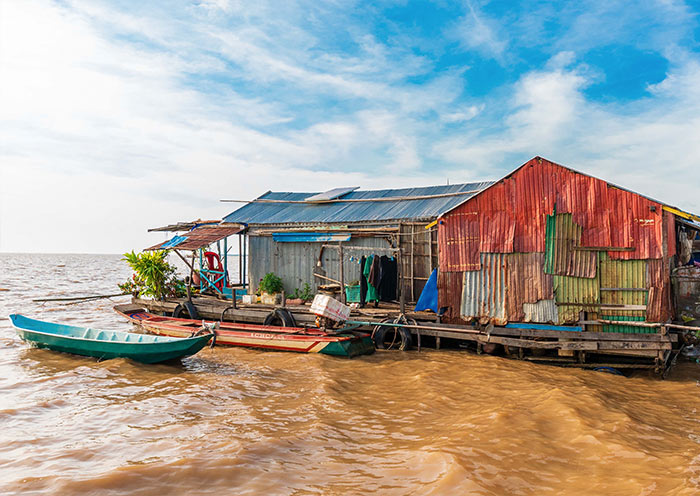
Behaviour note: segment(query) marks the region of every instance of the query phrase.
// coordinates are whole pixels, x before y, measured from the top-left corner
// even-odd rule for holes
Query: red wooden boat
[[[220,322],[215,332],[216,336],[215,345],[238,346],[270,350],[325,354],[349,357],[373,353],[375,349],[373,341],[368,334],[353,332],[330,332],[315,328],[285,327],[227,322]],[[146,309],[133,305],[118,305],[113,308],[117,313],[151,333],[159,335],[177,337],[190,337],[202,327],[204,321],[161,316],[149,313]]]

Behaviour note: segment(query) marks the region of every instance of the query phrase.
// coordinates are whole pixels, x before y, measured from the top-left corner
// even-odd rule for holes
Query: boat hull
[[[293,328],[222,322],[216,332],[215,345],[246,347],[264,350],[309,353],[318,353],[346,357],[370,354],[375,351],[374,343],[367,334],[342,333],[338,334],[326,332],[319,329]],[[202,321],[189,319],[180,319],[153,315],[141,308],[126,305],[114,307],[116,312],[151,333],[162,336],[181,337],[188,337],[202,325]]]
[[[82,327],[61,325],[27,318],[20,315],[11,315],[12,322],[20,338],[36,347],[77,355],[92,357],[100,359],[127,358],[143,363],[157,363],[177,359],[196,354],[211,340],[212,335],[199,336],[186,339],[172,339],[144,340],[143,335],[110,331],[101,331]]]

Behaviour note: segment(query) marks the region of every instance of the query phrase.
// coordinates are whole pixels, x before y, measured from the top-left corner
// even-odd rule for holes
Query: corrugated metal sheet
[[[511,253],[513,249],[513,242],[515,230],[513,195],[511,188],[504,183],[497,183],[490,190],[488,195],[479,196],[476,202],[479,222],[479,233],[489,233],[479,236],[479,253]]]
[[[535,303],[524,303],[522,306],[524,315],[521,322],[551,323],[555,324],[559,322],[558,308],[554,300],[542,300]]]
[[[583,278],[553,275],[555,300],[558,306],[559,324],[578,322],[579,318],[579,313],[583,310],[596,310],[600,303],[599,278]]]
[[[364,222],[411,219],[416,220],[430,220],[447,211],[491,184],[491,182],[471,183],[413,188],[379,190],[355,191],[346,194],[340,200],[328,203],[275,203],[255,202],[247,204],[225,217],[226,222],[267,225],[274,224],[304,224]],[[258,199],[265,200],[303,201],[316,193],[270,192],[263,195]],[[355,200],[376,198],[413,197],[457,193],[470,192],[463,195],[421,199],[372,202],[346,202],[343,200]]]
[[[257,288],[260,280],[267,272],[273,272],[282,278],[286,292],[290,292],[297,288],[303,289],[304,283],[309,283],[315,291],[319,284],[329,283],[316,278],[313,274],[317,267],[321,246],[317,243],[276,243],[271,236],[249,236],[249,280],[254,290]],[[358,237],[346,242],[344,246],[360,246],[373,249],[366,254],[376,253],[380,255],[389,254],[381,249],[388,247],[386,239],[375,237]],[[338,251],[333,249],[323,249],[322,268],[327,276],[338,281],[340,276],[339,272]],[[344,278],[347,283],[359,279],[360,270],[358,261],[362,253],[347,251],[344,255]]]
[[[545,252],[546,217],[554,211],[572,214],[574,222],[582,227],[581,245],[591,247],[633,247],[633,251],[610,252],[610,257],[616,259],[639,259],[660,258],[662,254],[662,204],[635,193],[620,189],[602,180],[582,174],[538,157],[531,160],[492,187],[445,214],[438,229],[447,231],[443,238],[461,246],[459,250],[447,250],[441,256],[441,270],[450,270],[474,266],[478,259],[475,254],[480,251],[482,244],[493,252]],[[474,233],[474,227],[464,221],[473,215],[479,217],[480,232]],[[515,219],[512,247],[507,222],[510,215]],[[490,219],[483,219],[478,205],[488,205]],[[492,225],[506,225],[496,232]]]
[[[492,322],[498,325],[503,325],[507,322],[506,311],[507,275],[506,254],[481,254],[481,270],[464,272],[464,284],[462,294],[461,314],[463,318],[468,319],[477,318],[481,323]]]
[[[240,227],[205,226],[196,228],[176,238],[186,238],[172,247],[178,250],[197,250],[229,236],[239,233],[243,229]],[[165,245],[171,241],[169,240],[146,249],[146,251],[151,250],[158,250]]]
[[[515,253],[507,256],[508,283],[507,312],[508,320],[516,322],[526,318],[527,311],[523,305],[527,304],[536,304],[541,300],[553,300],[553,292],[552,276],[544,273],[544,253]],[[541,322],[540,320],[528,320],[534,322]],[[548,316],[553,315],[549,312]]]
[[[439,222],[438,236],[439,242],[439,264],[441,272],[458,272],[479,270],[481,266],[479,251],[479,220],[477,211],[465,210],[461,209],[461,211],[451,214],[449,218]]]
[[[462,292],[464,277],[464,272],[446,272],[438,271],[438,308],[448,307],[448,309],[441,319],[445,322],[458,324],[464,322],[460,315]]]
[[[351,240],[351,234],[347,233],[326,233],[304,232],[279,232],[272,234],[274,241],[279,242],[345,242]]]
[[[647,260],[647,285],[649,292],[648,294],[646,318],[648,322],[664,322],[673,317],[673,308],[671,303],[670,290],[670,279],[669,268],[665,267],[662,259]]]
[[[678,313],[687,318],[694,319],[700,319],[700,267],[690,266],[685,266],[674,269],[672,277],[674,292],[675,306]]]
[[[677,251],[676,226],[675,216],[668,211],[664,211],[664,221],[667,231],[667,256],[670,257],[676,255]]]
[[[589,278],[595,277],[597,264],[597,252],[575,250],[575,247],[579,246],[582,233],[582,227],[574,222],[572,214],[566,214],[547,215],[546,230],[546,245],[544,270],[548,274],[564,275]]]
[[[646,282],[647,262],[643,260],[611,260],[605,253],[601,253],[601,257],[599,269],[601,292],[601,305],[647,305],[647,286]],[[601,310],[601,318],[605,320],[626,321],[645,321],[646,311],[613,310],[612,309]],[[603,325],[603,332],[654,332],[654,329],[621,325]]]

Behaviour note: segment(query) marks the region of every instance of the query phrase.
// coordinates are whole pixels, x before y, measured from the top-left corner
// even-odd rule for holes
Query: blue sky
[[[0,2],[0,127],[0,251],[99,252],[114,253],[153,244],[146,228],[194,218],[221,218],[234,207],[217,201],[222,198],[252,199],[268,190],[317,191],[343,185],[384,188],[497,179],[537,154],[695,212],[700,212],[700,5],[677,1],[477,2],[377,2],[259,1],[131,2],[7,0]]]

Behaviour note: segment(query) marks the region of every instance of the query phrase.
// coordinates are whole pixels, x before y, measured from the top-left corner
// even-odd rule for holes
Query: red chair
[[[214,252],[208,251],[203,253],[204,258],[205,257],[207,265],[209,271],[214,271],[219,273],[213,275],[212,279],[218,279],[214,285],[221,291],[223,291],[224,285],[223,270],[223,266],[220,258],[218,254]]]

